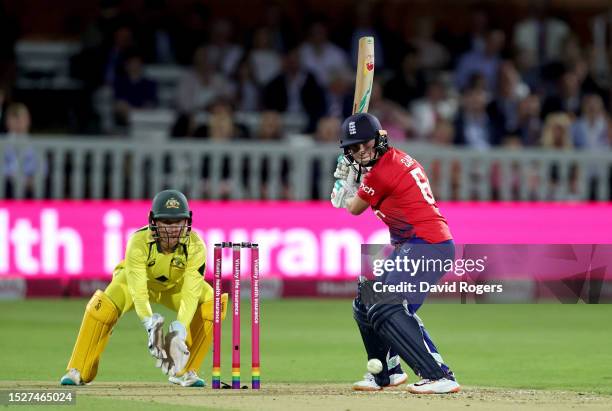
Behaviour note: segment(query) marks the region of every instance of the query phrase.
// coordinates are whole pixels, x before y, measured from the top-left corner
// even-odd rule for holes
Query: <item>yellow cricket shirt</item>
[[[149,300],[149,292],[158,293],[169,292],[181,292],[181,301],[176,319],[188,328],[195,311],[204,285],[203,277],[206,265],[206,247],[203,241],[195,232],[191,232],[189,236],[178,245],[173,253],[164,254],[159,250],[150,230],[146,226],[137,231],[130,237],[126,249],[125,259],[119,263],[115,270],[122,268],[126,271],[128,289],[134,303],[134,307],[138,316],[141,320],[152,315],[151,306]]]

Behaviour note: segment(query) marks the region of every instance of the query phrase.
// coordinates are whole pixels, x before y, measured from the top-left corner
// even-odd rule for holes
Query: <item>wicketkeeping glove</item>
[[[165,342],[165,348],[168,355],[168,358],[164,360],[158,360],[157,366],[161,368],[163,373],[167,375],[174,376],[182,370],[183,370],[187,363],[190,355],[189,350],[185,342],[187,336],[187,332],[183,324],[178,321],[173,321],[170,325],[168,334],[166,335]]]
[[[142,322],[148,334],[148,348],[150,353],[154,358],[163,359],[167,357],[166,352],[163,346],[164,342],[163,330],[164,318],[160,314],[154,313],[151,317],[147,317]]]

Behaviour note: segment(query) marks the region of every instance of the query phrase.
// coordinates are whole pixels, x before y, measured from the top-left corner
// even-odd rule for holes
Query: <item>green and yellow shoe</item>
[[[72,368],[68,370],[68,372],[61,378],[60,382],[60,385],[65,386],[75,386],[84,385],[84,384],[81,379],[80,373],[77,369],[73,368]]]
[[[169,382],[186,387],[205,387],[206,385],[204,379],[200,378],[195,371],[187,371],[183,376],[179,377],[169,377]]]

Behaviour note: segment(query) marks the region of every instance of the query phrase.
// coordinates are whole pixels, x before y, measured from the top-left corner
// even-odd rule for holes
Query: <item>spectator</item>
[[[601,97],[595,94],[591,94],[584,97],[582,105],[582,114],[572,126],[573,143],[576,148],[595,151],[599,151],[603,149],[609,149],[610,145],[608,138],[608,121]]]
[[[419,62],[419,67],[426,70],[439,70],[445,68],[449,62],[450,57],[449,53],[445,47],[434,39],[435,21],[430,17],[424,17],[417,20],[416,25],[416,35],[410,43],[414,46],[417,51]]]
[[[473,73],[470,77],[468,81],[466,89],[477,89],[483,92],[485,97],[485,101],[489,102],[493,99],[492,95],[493,95],[494,90],[489,90],[487,83],[486,77],[481,73]]]
[[[455,73],[456,78],[455,83],[457,88],[462,90],[468,86],[468,82],[472,75],[476,73],[480,73],[485,77],[488,90],[492,91],[496,89],[497,77],[498,70],[501,63],[501,52],[504,46],[505,38],[503,31],[499,30],[491,30],[487,33],[484,50],[473,50],[462,55],[457,66]]]
[[[549,114],[546,118],[542,135],[541,144],[543,148],[569,150],[573,148],[571,129],[572,120],[568,114],[559,112]]]
[[[91,24],[86,27],[81,36],[81,44],[84,50],[102,49],[107,51],[111,48],[115,32],[122,27],[130,26],[133,22],[131,17],[121,12],[120,6],[121,0],[100,0],[97,15]]]
[[[433,132],[437,127],[438,123],[444,121],[451,121],[455,116],[457,110],[456,103],[453,99],[449,98],[448,93],[444,84],[441,80],[437,79],[428,84],[425,98],[415,101],[411,107],[411,113],[413,117],[415,130],[417,137],[422,140],[429,140]]]
[[[17,179],[23,176],[23,196],[26,198],[34,198],[34,176],[41,165],[36,153],[29,144],[29,138],[31,123],[31,117],[28,109],[24,104],[18,103],[12,103],[7,107],[6,114],[6,126],[7,132],[5,136],[7,143],[3,155],[2,171],[5,178],[5,198],[19,198],[22,193],[17,192]]]
[[[470,19],[469,32],[459,38],[459,50],[463,53],[474,51],[484,51],[486,42],[486,36],[490,28],[490,19],[488,11],[480,4],[476,4],[470,11]],[[448,40],[452,43],[452,38]]]
[[[532,90],[541,94],[547,93],[547,83],[544,83],[541,79],[541,73],[539,67],[533,66],[529,59],[530,57],[526,51],[520,50],[513,50],[512,60],[520,75],[522,81]]]
[[[542,146],[547,149],[568,151],[573,149],[571,130],[572,126],[572,117],[566,113],[552,113],[546,117],[542,138]],[[549,198],[554,201],[564,200],[568,200],[570,193],[564,193],[563,188],[560,184],[562,169],[561,165],[553,162],[550,167],[550,183],[547,189]],[[577,175],[575,165],[568,170],[569,185],[573,186]],[[543,183],[539,182],[536,187]]]
[[[292,49],[284,56],[282,72],[266,86],[263,92],[263,104],[265,109],[272,110],[284,113],[303,113],[307,115],[309,120],[306,132],[313,132],[319,119],[327,110],[324,91],[313,74],[305,69],[300,64],[299,53],[298,49]]]
[[[416,49],[412,47],[407,47],[404,52],[401,62],[400,70],[385,84],[383,91],[384,97],[396,103],[402,107],[407,109],[412,101],[422,97],[425,90],[426,84],[424,73],[419,66],[419,57]]]
[[[507,135],[514,134],[518,128],[519,124],[519,116],[518,109],[520,102],[529,92],[528,88],[520,82],[520,78],[514,66],[511,62],[505,62],[500,65],[498,76],[498,89],[494,99],[488,106],[487,110],[492,122],[495,124],[495,129],[502,134],[500,140]]]
[[[266,111],[261,114],[261,120],[256,135],[258,141],[267,142],[274,142],[284,139],[284,134],[282,117],[278,112],[272,111]],[[270,157],[263,157],[261,165],[261,184],[260,199],[266,199],[270,197],[270,180],[270,176],[272,166]],[[289,199],[291,195],[289,180],[289,162],[287,158],[283,157],[280,161],[280,170],[275,171],[280,173],[280,199]]]
[[[315,140],[319,142],[332,143],[336,144],[340,135],[341,131],[341,121],[338,117],[329,116],[328,117],[324,117],[319,120],[315,134]]]
[[[518,23],[515,28],[513,38],[513,44],[518,50],[526,52],[526,60],[530,66],[541,66],[549,62],[560,59],[563,43],[570,32],[566,23],[558,19],[547,15],[550,0],[536,0],[531,3],[532,5],[531,15],[526,19]]]
[[[607,85],[610,77],[607,73],[598,72],[597,60],[598,56],[595,47],[588,47],[585,53],[585,59],[577,63],[584,67],[583,72],[584,74],[581,83],[581,90],[582,94],[596,94],[600,95],[603,101],[604,105],[608,110],[612,110],[612,102],[610,97],[612,97],[612,88]],[[612,63],[612,52],[610,58]]]
[[[178,115],[177,119],[172,128],[170,133],[171,137],[177,138],[190,137],[195,136],[195,133],[198,128],[195,119],[194,115],[188,114],[183,113]]]
[[[450,189],[445,200],[456,199],[459,197],[459,191],[461,179],[461,162],[454,160],[450,161],[446,158],[444,159],[435,159],[431,162],[428,172],[431,186],[436,196],[441,195],[442,187],[441,187],[443,180],[446,180]],[[451,122],[443,120],[436,122],[435,128],[432,131],[429,140],[432,144],[441,148],[451,146],[455,138],[455,131]],[[449,171],[444,176],[442,173],[442,163],[449,162],[446,166]]]
[[[210,114],[207,122],[207,126],[201,126],[195,130],[194,137],[206,138],[215,143],[228,143],[233,140],[245,138],[247,135],[243,127],[235,123],[233,113],[233,107],[227,101],[220,99],[213,104],[210,108]],[[232,175],[233,170],[231,166],[230,156],[225,155],[220,158],[219,169],[215,170],[221,174],[217,195],[222,199],[227,200],[234,194],[232,178],[241,178],[237,175]],[[210,177],[211,167],[215,166],[211,162],[211,156],[205,160],[202,172],[201,188],[204,198],[208,198],[211,195],[210,190]]]
[[[284,139],[284,134],[282,117],[279,112],[273,111],[265,111],[261,113],[260,119],[260,123],[257,132],[256,136],[257,140],[262,141],[279,141]]]
[[[601,97],[595,94],[591,94],[584,97],[582,107],[582,116],[572,125],[572,133],[574,146],[579,149],[596,152],[604,152],[609,151],[612,146],[610,126],[610,120],[606,114]],[[605,182],[606,170],[595,163],[588,166],[584,171],[588,181],[588,199],[595,200],[598,194],[600,184],[608,184],[612,185],[612,180]]]
[[[329,85],[331,73],[347,69],[349,66],[345,52],[337,46],[328,40],[328,28],[322,21],[316,21],[310,27],[307,41],[300,47],[300,61],[303,66],[314,74],[321,85],[325,86]]]
[[[165,0],[145,0],[144,9],[141,14],[138,30],[138,43],[140,44],[144,60],[149,63],[168,64],[173,64],[176,60],[174,48],[174,25],[176,24]]]
[[[280,73],[282,62],[281,56],[273,46],[271,32],[265,27],[260,27],[255,32],[253,36],[253,47],[249,54],[249,62],[252,68],[255,80],[258,86],[263,87]]]
[[[233,113],[231,105],[222,101],[217,101],[211,108],[211,112],[208,121],[208,130],[207,137],[212,141],[223,142],[246,137],[244,130],[239,127],[234,121],[233,117]]]
[[[209,62],[215,67],[217,71],[228,77],[234,73],[240,60],[242,59],[244,51],[241,45],[233,43],[233,29],[232,25],[228,20],[220,19],[212,23],[210,38],[210,43],[207,50]]]
[[[156,84],[144,76],[142,56],[134,51],[126,56],[125,61],[125,74],[117,78],[114,85],[115,114],[118,125],[128,125],[130,113],[133,109],[144,108],[151,108],[156,106],[158,102]]]
[[[114,40],[113,44],[107,55],[104,66],[104,79],[106,84],[112,86],[117,78],[124,74],[123,70],[126,56],[135,46],[132,29],[126,26],[118,28],[113,35]]]
[[[499,133],[494,129],[494,125],[487,113],[486,108],[486,95],[481,89],[473,88],[465,91],[462,97],[462,106],[459,114],[455,122],[455,129],[456,133],[455,140],[455,144],[464,145],[480,150],[486,150],[493,146],[499,145]]]
[[[374,37],[374,51],[376,62],[376,69],[380,71],[385,68],[385,57],[383,48],[383,44],[386,45],[381,39],[378,32],[374,26],[373,19],[375,15],[372,4],[368,2],[358,2],[352,6],[354,11],[353,19],[351,23],[352,31],[350,41],[350,59],[354,67],[358,59],[359,43],[360,37],[369,36]]]
[[[253,112],[259,110],[261,103],[261,93],[256,80],[253,70],[253,66],[249,62],[250,58],[245,58],[237,65],[237,70],[234,76],[234,84],[236,88],[235,102],[238,111],[247,112]]]
[[[76,92],[72,98],[71,117],[72,122],[71,127],[80,134],[99,134],[101,130],[108,131],[112,124],[112,118],[99,124],[94,101],[94,96],[101,85],[107,85],[112,88],[117,72],[123,70],[123,51],[133,47],[134,43],[131,32],[132,18],[128,15],[121,12],[119,0],[100,0],[98,13],[93,22],[86,27],[80,38],[81,51],[70,59],[70,73],[72,77],[80,81],[82,85],[82,89]]]
[[[565,112],[574,115],[578,115],[580,111],[581,95],[579,78],[577,74],[574,70],[566,70],[559,79],[558,92],[555,94],[547,97],[544,101],[542,111],[544,118],[549,114],[555,112]]]
[[[378,118],[381,123],[383,129],[387,130],[391,143],[400,143],[405,141],[414,137],[413,122],[408,111],[403,107],[392,101],[383,97],[382,88],[379,81],[375,79],[372,88],[372,93],[369,111]]]
[[[333,144],[333,146],[337,147],[338,137],[341,131],[341,120],[335,117],[328,116],[320,119],[317,125],[314,135],[314,141],[321,143]],[[329,163],[324,161],[320,158],[314,158],[310,164],[311,180],[311,185],[309,188],[311,199],[323,199],[327,194],[327,187],[323,187],[322,182],[324,181],[323,176],[329,172]]]
[[[584,61],[585,57],[583,50],[580,43],[580,39],[575,35],[570,34],[564,38],[559,58],[559,61],[566,67],[572,67],[579,63]]]
[[[442,120],[435,124],[435,128],[432,130],[430,139],[429,140],[432,144],[440,146],[452,146],[455,136],[455,131],[453,127],[452,123]]]
[[[520,101],[518,108],[518,120],[517,129],[515,134],[519,137],[523,146],[539,146],[540,142],[542,127],[540,97],[536,94],[531,94]]]
[[[392,1],[386,1],[384,7],[377,7],[378,17],[377,28],[381,39],[380,43],[384,44],[385,60],[385,67],[388,69],[395,69],[399,67],[403,55],[403,51],[406,46],[400,34],[405,23],[405,19],[403,13],[404,2]]]
[[[271,39],[272,46],[277,52],[281,53],[287,51],[290,47],[287,45],[295,44],[295,33],[290,21],[282,9],[279,3],[274,2],[267,5],[264,17],[264,24],[269,31]]]
[[[234,95],[231,86],[223,75],[214,71],[214,67],[210,63],[207,56],[206,48],[200,47],[194,53],[192,68],[183,75],[179,82],[177,90],[177,105],[181,113],[194,113],[198,110],[205,109],[218,98],[230,98]]]
[[[210,12],[207,6],[199,2],[194,2],[185,12],[180,19],[176,35],[177,40],[174,46],[175,51],[175,55],[179,64],[184,65],[188,65],[192,63],[194,54],[197,48],[201,46],[207,39],[207,28],[210,27],[209,18]]]
[[[334,72],[330,77],[330,83],[327,89],[327,104],[328,108],[327,115],[343,119],[351,115],[354,94],[353,81],[354,73],[342,70],[344,71]]]

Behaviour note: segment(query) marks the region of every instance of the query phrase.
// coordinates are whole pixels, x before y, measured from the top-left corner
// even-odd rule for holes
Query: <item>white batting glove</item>
[[[163,346],[164,342],[163,330],[164,318],[160,314],[154,313],[151,317],[147,317],[142,322],[148,334],[148,348],[150,353],[154,358],[163,359],[167,357],[166,351]]]
[[[331,195],[331,201],[332,205],[336,208],[346,208],[348,200],[356,195],[357,190],[356,187],[344,180],[336,180]]]
[[[170,324],[169,331],[166,337],[166,349],[168,356],[167,360],[158,361],[157,366],[161,368],[163,373],[167,375],[174,376],[182,370],[183,370],[187,363],[190,355],[189,350],[185,342],[187,336],[187,332],[184,326],[178,321],[174,321]]]
[[[350,164],[344,155],[343,156],[342,154],[338,156],[337,161],[337,166],[334,172],[334,178],[344,180],[346,180],[348,176],[349,170],[351,168]]]
[[[359,182],[357,178],[357,173],[354,166],[349,162],[344,155],[339,155],[337,159],[337,166],[334,172],[334,178],[346,181],[356,186]]]

